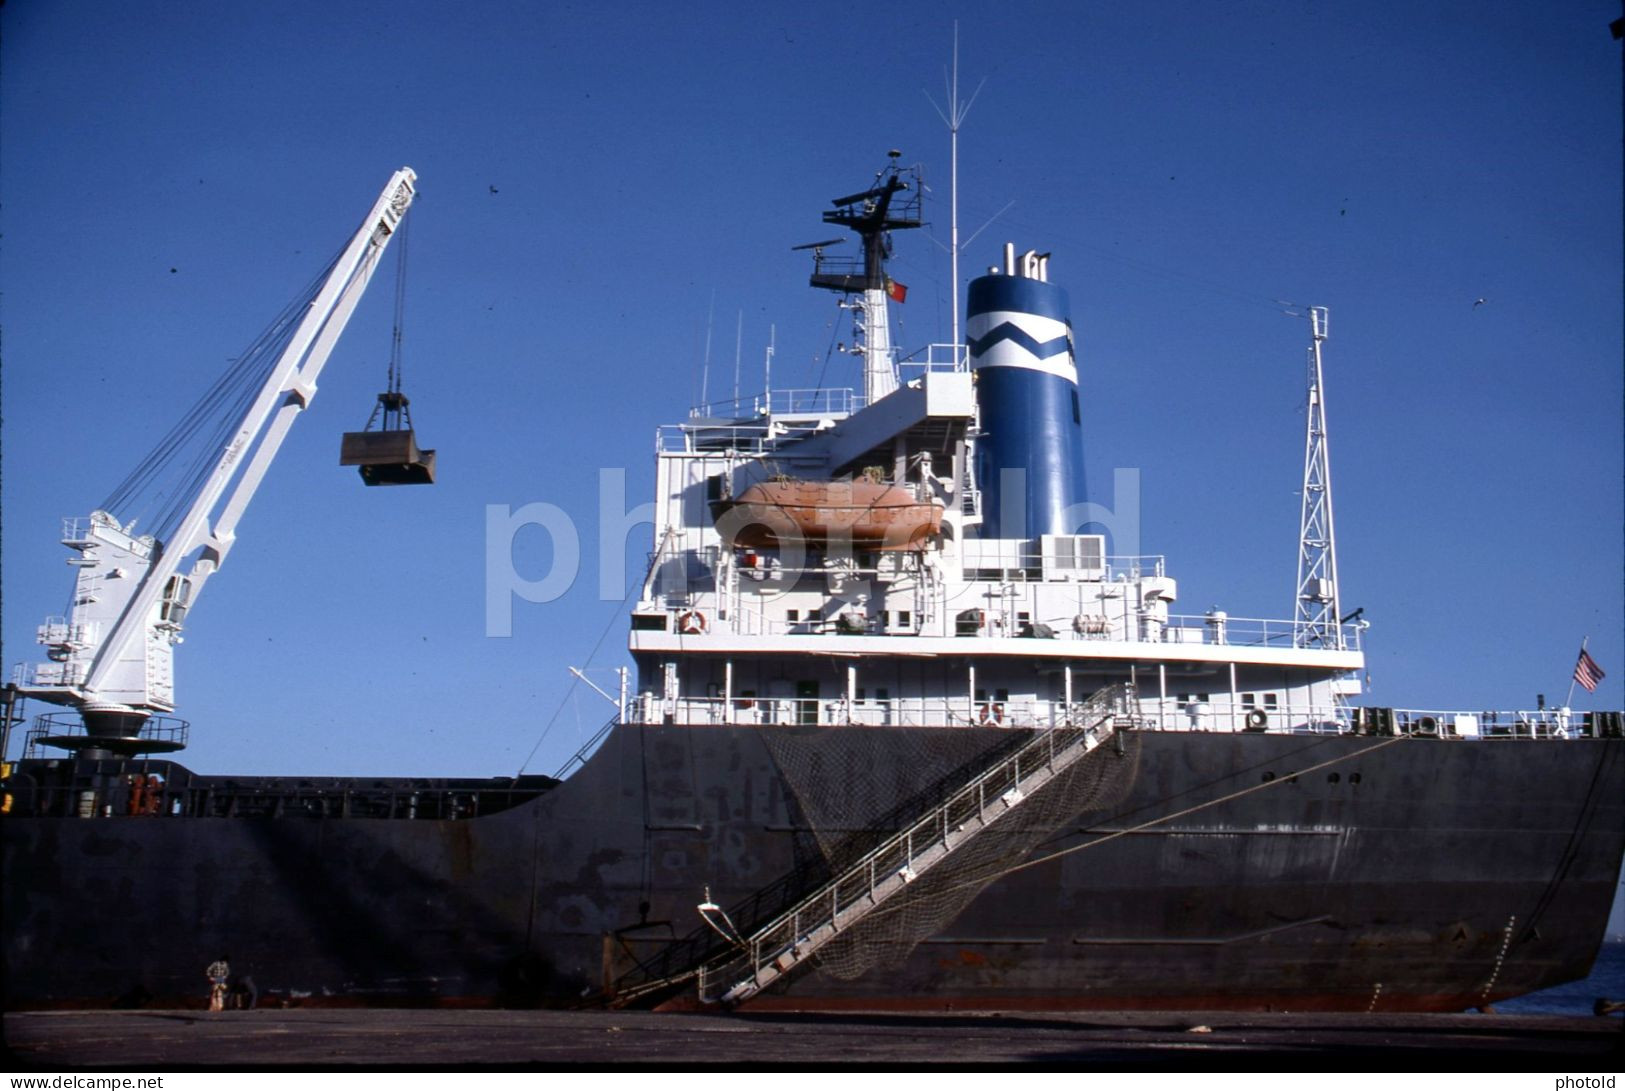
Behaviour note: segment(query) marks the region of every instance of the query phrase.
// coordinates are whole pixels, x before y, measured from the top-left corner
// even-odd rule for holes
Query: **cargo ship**
[[[1465,1010],[1586,976],[1602,941],[1625,850],[1625,739],[1619,712],[1392,709],[1361,703],[1365,625],[1340,611],[1322,363],[1328,313],[1312,309],[1297,612],[1275,619],[1177,611],[1178,587],[1163,556],[1113,555],[1108,512],[1086,501],[1076,352],[1066,291],[1050,279],[1050,255],[1011,246],[967,290],[964,336],[901,360],[890,333],[892,237],[922,225],[919,180],[894,157],[863,189],[835,200],[821,219],[857,237],[854,259],[812,243],[812,288],[837,293],[852,317],[861,389],[777,390],[695,410],[658,433],[652,557],[627,619],[630,661],[612,719],[557,777],[375,778],[232,776],[195,773],[173,757],[188,729],[174,718],[168,652],[272,454],[249,456],[229,430],[214,491],[167,537],[138,537],[110,510],[73,522],[64,537],[78,567],[74,613],[40,627],[50,662],[20,673],[8,695],[66,707],[38,718],[3,786],[5,1007],[201,1004],[202,966],[222,951],[262,1004],[734,1006],[800,1010],[1043,1009],[1425,1011]],[[379,200],[318,300],[339,322],[282,338],[259,409],[273,439],[307,401],[321,359],[409,203],[416,176],[402,171]],[[426,480],[412,436],[376,441],[399,452],[396,480]]]

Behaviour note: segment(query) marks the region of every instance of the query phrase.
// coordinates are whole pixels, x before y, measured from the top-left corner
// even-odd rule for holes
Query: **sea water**
[[[1500,1013],[1515,1014],[1539,1014],[1592,1015],[1594,1002],[1600,997],[1615,1002],[1625,1001],[1625,941],[1610,941],[1602,945],[1589,977],[1542,991],[1495,1003],[1495,1010]]]

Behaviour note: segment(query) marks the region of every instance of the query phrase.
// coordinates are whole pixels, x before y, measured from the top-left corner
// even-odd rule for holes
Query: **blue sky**
[[[893,274],[911,288],[897,334],[906,349],[948,338],[947,133],[935,110],[959,19],[963,95],[984,84],[960,136],[963,234],[996,220],[965,251],[965,279],[994,260],[1003,240],[1052,252],[1051,277],[1069,289],[1080,344],[1090,479],[1103,503],[1115,467],[1140,471],[1143,551],[1166,554],[1186,611],[1289,617],[1295,572],[1306,324],[1275,301],[1329,306],[1328,398],[1344,609],[1366,608],[1373,703],[1429,708],[1513,708],[1563,697],[1582,635],[1609,677],[1575,707],[1623,708],[1620,46],[1607,32],[1617,4],[1008,4],[891,3],[860,12],[791,5],[13,2],[0,9],[0,319],[4,328],[4,663],[35,660],[34,626],[62,608],[70,583],[58,518],[87,513],[345,239],[395,167],[417,169],[404,337],[405,381],[422,443],[439,449],[441,483],[432,489],[368,490],[336,461],[339,434],[365,423],[389,356],[393,261],[379,275],[191,621],[177,660],[180,714],[194,723],[188,764],[213,773],[488,775],[555,771],[610,712],[566,673],[591,655],[595,680],[624,660],[624,611],[598,596],[598,470],[625,468],[630,504],[650,494],[653,431],[694,402],[713,297],[712,392],[730,388],[738,327],[746,391],[757,389],[770,324],[778,330],[774,386],[854,385],[828,346],[850,334],[792,246],[828,236],[819,211],[869,180],[891,147],[925,168],[931,229],[900,238]],[[484,636],[485,506],[552,502],[576,517],[589,563],[563,600],[517,607],[511,639]],[[544,535],[526,532],[519,564],[538,576],[550,560]],[[642,527],[625,548],[631,580],[651,542]]]

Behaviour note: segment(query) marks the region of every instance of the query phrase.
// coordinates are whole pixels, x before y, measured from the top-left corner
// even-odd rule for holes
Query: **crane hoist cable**
[[[408,400],[401,392],[403,368],[402,355],[406,275],[409,244],[410,221],[403,221],[397,245],[396,277],[391,349],[387,373],[387,391],[381,393],[366,427],[371,432],[381,413],[383,417],[382,428],[386,430],[400,430],[403,424],[409,431],[412,427]]]
[[[434,483],[435,451],[417,448],[410,410],[410,399],[402,392],[404,311],[410,220],[401,224],[398,241],[393,328],[386,390],[379,395],[363,431],[343,434],[340,465],[356,465],[366,486]]]

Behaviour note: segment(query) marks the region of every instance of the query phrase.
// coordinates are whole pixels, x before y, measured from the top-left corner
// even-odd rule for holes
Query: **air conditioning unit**
[[[1043,577],[1048,580],[1102,580],[1106,574],[1105,541],[1104,535],[1043,535],[1040,539]]]

